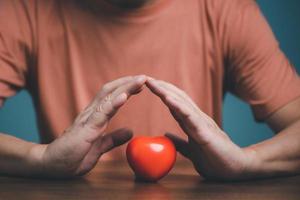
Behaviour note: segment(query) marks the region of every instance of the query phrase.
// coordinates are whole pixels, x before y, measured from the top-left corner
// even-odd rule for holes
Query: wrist
[[[47,145],[41,144],[35,144],[31,146],[27,155],[27,161],[30,168],[29,168],[28,172],[28,176],[40,176],[46,173],[45,170],[43,158],[44,153],[47,147]]]
[[[250,146],[243,149],[247,158],[246,165],[244,173],[244,177],[247,179],[253,179],[258,178],[260,173],[261,167],[261,159],[258,153],[254,147],[252,146]]]

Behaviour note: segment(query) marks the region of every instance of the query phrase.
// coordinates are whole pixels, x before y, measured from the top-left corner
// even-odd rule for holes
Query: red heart
[[[128,162],[135,174],[137,179],[147,181],[157,181],[166,175],[170,171],[174,164],[176,159],[176,150],[174,145],[170,139],[164,136],[154,137],[139,136],[141,137],[136,137],[130,141],[127,147],[126,152]]]

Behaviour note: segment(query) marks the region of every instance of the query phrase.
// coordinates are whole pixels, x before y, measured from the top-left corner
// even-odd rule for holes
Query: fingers
[[[171,112],[174,117],[187,134],[188,134],[195,131],[197,122],[192,120],[196,119],[195,118],[196,112],[192,105],[188,102],[183,97],[164,87],[157,81],[155,80],[147,80],[147,87],[149,87],[151,91],[161,98],[162,101],[167,105]]]
[[[172,141],[175,146],[176,150],[184,156],[184,157],[189,158],[190,158],[190,152],[188,142],[187,142],[179,137],[175,135],[170,133],[166,133],[165,136],[172,140]]]
[[[152,78],[148,78],[146,84],[149,89],[155,94],[161,98],[163,102],[167,105],[170,111],[179,124],[186,134],[195,140],[199,144],[205,144],[210,143],[216,133],[222,132],[221,130],[213,120],[198,108],[194,102],[182,91],[175,86],[169,83],[162,81],[156,80]]]
[[[124,129],[118,129],[112,132],[107,134],[102,137],[98,137],[93,143],[90,149],[85,156],[81,161],[81,163],[78,167],[75,174],[77,175],[81,175],[85,174],[91,170],[97,163],[101,155],[106,152],[122,144],[123,144],[132,138],[132,131],[128,129],[122,128]]]
[[[88,126],[95,128],[102,128],[116,112],[127,100],[130,96],[135,94],[141,90],[147,78],[143,75],[135,77],[132,81],[131,81],[121,86],[114,90],[114,91],[103,98],[96,104],[93,111],[89,117],[88,116],[87,122]]]
[[[102,139],[101,145],[99,148],[99,152],[102,154],[107,152],[113,149],[114,148],[119,146],[125,143],[131,139],[133,135],[131,130],[122,128],[124,129],[119,129],[114,131],[110,133],[105,135]]]
[[[115,89],[111,94],[111,98],[114,98],[123,93],[126,93],[128,97],[137,93],[141,91],[143,86],[147,79],[146,76],[142,75],[138,75],[140,76],[137,76],[131,81]],[[105,96],[108,97],[109,95]]]
[[[160,80],[156,80],[152,78],[148,78],[147,84],[148,82],[150,87],[152,82],[153,83],[155,81],[162,87],[170,91],[178,97],[181,97],[179,98],[183,99],[192,106],[195,110],[199,110],[198,106],[195,103],[184,91],[178,88],[174,85],[170,83]]]
[[[106,98],[110,98],[111,97],[106,97],[109,95],[118,88],[127,84],[128,83],[133,82],[140,76],[127,76],[125,77],[124,77],[114,80],[103,85],[101,89],[97,94],[91,104],[87,106],[87,108],[82,112],[78,116],[75,121],[76,122],[83,122],[85,123],[91,114],[102,99]],[[136,93],[137,93],[141,91],[142,89],[142,87],[138,89],[137,88]]]
[[[123,85],[132,81],[135,77],[133,76],[125,76],[127,77],[122,77],[118,79],[114,80],[103,85],[101,89],[97,95],[95,100],[97,101],[106,96],[112,92],[116,89]]]
[[[185,104],[184,105],[192,107],[191,106],[191,105],[189,101],[188,101],[186,97],[182,97],[184,96],[178,93],[180,92],[175,91],[175,86],[172,86],[172,89],[170,89],[170,86],[167,86],[167,84],[165,82],[153,79],[148,79],[146,83],[147,87],[154,93],[160,97],[165,104],[170,105],[170,104],[172,101],[173,100],[180,101]],[[170,85],[172,84],[168,84]],[[177,90],[179,90],[178,88]]]
[[[133,76],[125,76],[127,77],[122,77],[118,79],[114,80],[103,85],[101,89],[97,94],[93,101],[89,107],[93,107],[94,106],[103,98],[112,92],[119,87],[125,84],[130,82],[130,81],[134,80],[135,77]]]

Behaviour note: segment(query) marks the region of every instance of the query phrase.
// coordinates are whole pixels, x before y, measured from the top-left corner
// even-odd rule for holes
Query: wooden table
[[[208,182],[201,179],[194,171],[191,164],[186,162],[177,163],[169,175],[164,178],[158,183],[141,183],[135,182],[131,171],[126,162],[100,162],[90,174],[82,178],[78,178],[70,180],[46,180],[4,177],[0,177],[0,200],[19,199],[28,199],[32,200],[39,199],[43,200],[72,199],[110,199],[114,200],[123,199],[137,200],[152,199],[157,199],[161,200],[168,199],[220,199],[224,200],[228,199],[232,200],[239,199],[260,200],[277,199],[283,200],[294,199],[300,200],[300,176],[293,177],[241,182],[222,183],[218,182]]]

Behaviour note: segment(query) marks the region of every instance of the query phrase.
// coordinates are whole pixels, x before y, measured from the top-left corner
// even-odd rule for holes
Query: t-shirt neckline
[[[93,9],[96,11],[100,11],[107,16],[111,18],[117,19],[121,21],[137,21],[141,20],[142,21],[153,18],[154,17],[162,11],[166,6],[170,4],[172,0],[157,0],[150,4],[139,8],[126,10],[118,7],[104,0],[100,0],[96,2],[95,2],[98,6],[99,7]]]

